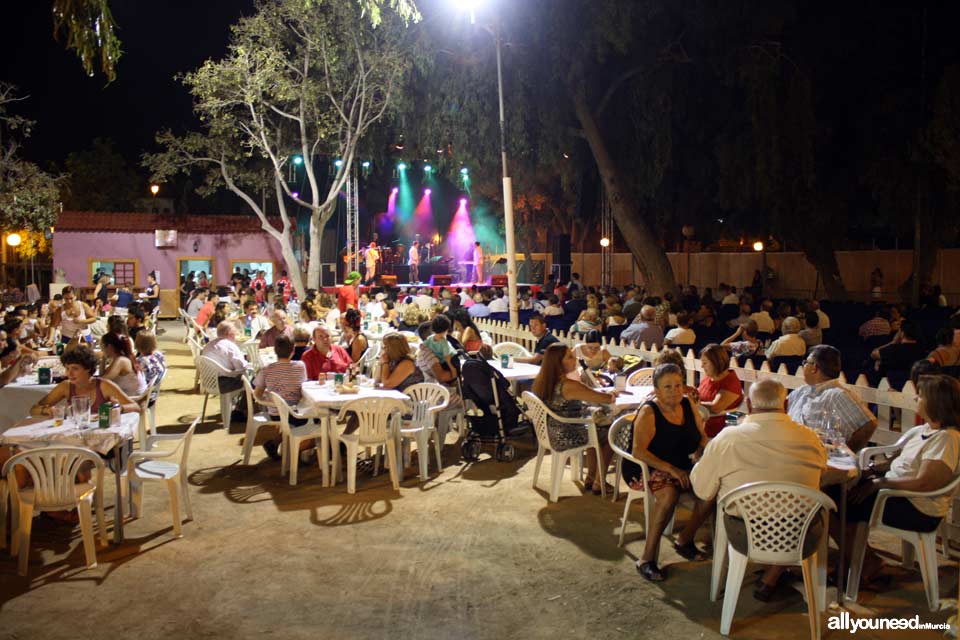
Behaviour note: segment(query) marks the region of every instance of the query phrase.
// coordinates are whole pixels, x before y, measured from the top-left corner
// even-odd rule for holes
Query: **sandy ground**
[[[258,447],[248,467],[241,464],[240,425],[228,433],[219,428],[216,401],[209,403],[214,415],[199,427],[189,462],[195,521],[184,523],[184,538],[173,539],[165,490],[148,485],[143,518],[128,522],[124,544],[98,549],[98,567],[84,570],[79,530],[38,519],[34,527],[29,578],[17,577],[14,559],[0,553],[0,639],[76,638],[79,634],[113,638],[362,638],[409,639],[718,637],[721,604],[708,601],[710,562],[685,563],[664,543],[660,562],[670,568],[666,583],[648,584],[635,571],[634,562],[642,547],[641,506],[636,506],[624,549],[617,548],[616,537],[622,504],[581,493],[572,480],[564,483],[560,503],[549,504],[544,491],[531,489],[534,450],[527,444],[511,465],[485,459],[473,465],[462,464],[451,438],[444,451],[445,471],[420,485],[411,466],[398,493],[390,488],[388,474],[359,476],[357,494],[349,497],[343,484],[323,490],[316,465],[301,471],[300,485],[292,488]],[[941,564],[942,612],[928,613],[918,572],[891,568],[895,582],[885,593],[864,592],[852,610],[864,616],[919,617],[924,622],[944,622],[953,611],[957,581],[956,564]],[[733,637],[764,639],[808,637],[806,606],[799,595],[790,593],[767,605],[754,600],[745,584],[732,629]],[[193,368],[176,323],[169,322],[160,342],[172,365],[159,406],[159,422],[167,433],[182,430],[200,412],[203,396],[192,392]],[[858,632],[855,637],[940,637],[940,632]],[[849,637],[849,632],[825,630],[825,637]],[[539,484],[545,488],[549,475],[548,457]],[[106,501],[113,502],[111,480]]]

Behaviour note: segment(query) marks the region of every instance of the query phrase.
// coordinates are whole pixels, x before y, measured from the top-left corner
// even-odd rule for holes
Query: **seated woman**
[[[385,389],[395,389],[399,391],[405,391],[411,385],[424,382],[424,376],[416,364],[408,342],[405,337],[397,333],[391,333],[383,337],[379,369],[377,373],[376,382]]]
[[[798,332],[799,337],[804,340],[808,350],[814,346],[822,344],[823,340],[823,335],[822,331],[819,327],[820,318],[816,311],[807,311],[804,315],[805,328]]]
[[[731,355],[735,357],[748,356],[752,356],[757,354],[762,343],[757,336],[758,330],[757,322],[748,319],[742,324],[738,326],[734,334],[725,339],[721,342],[721,346],[727,347],[730,351]]]
[[[765,356],[769,362],[778,357],[799,356],[804,356],[807,351],[807,343],[798,335],[800,330],[800,322],[796,317],[792,316],[785,317],[780,325],[781,337],[777,338],[766,350]]]
[[[147,331],[140,331],[135,340],[135,344],[138,354],[136,360],[146,380],[155,381],[166,372],[167,366],[165,359],[164,354],[157,349],[157,342],[154,334]]]
[[[346,313],[341,317],[341,327],[342,331],[340,343],[346,350],[350,354],[352,362],[357,363],[366,351],[368,344],[366,337],[361,332],[361,314],[355,309],[348,309]]]
[[[742,386],[735,372],[729,369],[729,358],[725,348],[716,344],[709,344],[701,352],[702,377],[698,389],[700,407],[704,408],[706,422],[705,432],[708,437],[715,437],[726,425],[725,412],[736,409],[743,400]]]
[[[588,405],[612,405],[618,395],[618,391],[599,392],[589,388],[579,381],[570,379],[567,375],[576,370],[577,364],[573,351],[563,343],[553,343],[546,348],[540,371],[533,383],[531,391],[546,404],[551,411],[562,417],[582,418],[585,422],[590,419],[592,412]],[[597,469],[596,455],[589,450],[586,455],[587,478],[584,482],[584,491],[592,488],[594,495],[600,495],[612,454],[607,437],[607,427],[600,424],[605,416],[599,416],[597,430],[600,447],[601,469]],[[551,449],[561,451],[586,445],[588,441],[588,432],[585,425],[561,423],[549,418],[547,427]]]
[[[936,332],[936,341],[937,347],[927,356],[927,360],[941,367],[957,366],[960,362],[960,329],[956,329],[949,327],[943,327]]]
[[[52,416],[52,406],[65,401],[69,404],[74,397],[89,397],[91,402],[91,412],[97,411],[102,403],[115,401],[120,404],[122,411],[126,413],[139,413],[139,405],[128,397],[114,382],[95,376],[97,365],[97,359],[93,351],[88,346],[81,344],[61,356],[61,362],[65,369],[67,378],[51,390],[47,395],[31,408],[31,416],[46,417]]]
[[[564,311],[560,303],[560,298],[556,295],[552,295],[548,298],[549,302],[541,315],[548,316],[564,316]]]
[[[311,333],[307,325],[301,324],[297,324],[294,328],[293,341],[294,339],[294,352],[292,358],[293,361],[301,361],[304,353],[308,350],[310,345]]]
[[[650,490],[655,498],[655,504],[644,507],[653,509],[650,529],[646,533],[645,547],[641,559],[636,562],[637,569],[644,578],[651,581],[663,581],[666,577],[655,556],[663,532],[673,513],[681,493],[691,491],[689,473],[694,465],[690,457],[701,452],[707,440],[699,414],[683,393],[684,384],[681,368],[673,364],[664,364],[657,367],[653,375],[654,397],[639,409],[634,420],[632,444],[632,456],[646,463],[650,468]],[[693,515],[677,538],[675,549],[683,557],[692,560],[701,555],[694,544],[695,533],[709,513],[711,506],[697,499]],[[634,490],[644,490],[642,472],[638,464],[624,459],[622,467],[623,476]]]
[[[847,511],[847,526],[869,521],[878,491],[884,489],[929,492],[944,488],[956,475],[960,453],[960,382],[944,374],[920,377],[918,412],[926,420],[926,424],[914,427],[906,433],[907,441],[896,457],[880,463],[877,458],[850,493]],[[886,501],[882,517],[883,522],[893,527],[924,533],[935,531],[950,509],[952,496],[944,495],[936,498],[918,498],[892,497]],[[883,566],[882,560],[871,548],[867,547],[860,579],[867,584],[877,578]],[[825,490],[835,501],[840,499],[840,485],[831,485]],[[831,517],[830,525],[831,535],[838,540],[840,531],[838,520]],[[853,528],[847,531],[848,540],[853,540]],[[852,549],[848,543],[847,549],[848,555]]]
[[[104,362],[102,377],[113,382],[129,397],[138,397],[146,391],[146,379],[133,353],[130,339],[125,336],[120,336],[114,333],[106,333],[102,339]]]
[[[593,330],[598,331],[602,329],[599,319],[599,314],[596,308],[589,308],[580,313],[579,319],[570,327],[570,332],[575,332],[583,334]]]
[[[596,330],[592,330],[585,333],[583,343],[576,345],[573,350],[574,355],[578,362],[582,361],[588,369],[595,370],[602,369],[609,358],[610,354],[605,347],[601,347],[601,339],[600,332]]]
[[[690,346],[694,344],[696,340],[696,334],[692,327],[694,315],[681,310],[676,317],[676,327],[668,331],[664,337],[664,344],[668,346]]]
[[[308,377],[303,362],[291,361],[294,349],[293,340],[288,336],[282,334],[277,337],[274,347],[277,361],[266,366],[259,372],[254,381],[254,397],[267,405],[270,415],[276,417],[278,413],[277,408],[270,403],[268,393],[272,392],[277,394],[290,405],[295,405],[300,401],[302,394],[302,386]],[[278,434],[276,438],[263,444],[264,450],[272,460],[281,460],[279,449],[282,442],[282,434]],[[290,426],[302,426],[307,423],[306,419],[297,418],[291,415],[289,419]],[[300,442],[300,452],[315,448],[314,440]]]
[[[472,353],[479,351],[483,343],[478,329],[466,310],[461,310],[453,316],[453,326],[456,336],[467,352]]]

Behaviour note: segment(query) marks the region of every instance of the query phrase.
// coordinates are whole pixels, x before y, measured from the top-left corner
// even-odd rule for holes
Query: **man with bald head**
[[[352,358],[344,348],[331,342],[331,336],[326,326],[320,325],[313,330],[313,347],[303,353],[301,360],[306,367],[308,380],[318,380],[321,374],[345,372],[352,362]]]
[[[288,321],[286,312],[276,308],[271,314],[270,320],[272,325],[270,329],[262,333],[259,343],[259,348],[274,347],[277,336],[284,335],[293,340],[293,326]]]
[[[767,379],[755,382],[750,386],[747,403],[749,415],[742,424],[722,430],[705,448],[703,455],[690,474],[691,485],[696,495],[707,502],[746,484],[765,481],[794,483],[819,490],[821,475],[827,464],[827,452],[814,431],[794,421],[787,413],[786,390],[778,381]],[[745,553],[746,535],[745,525],[737,512],[723,514],[733,547]],[[754,594],[757,599],[767,601],[776,585],[781,571],[778,567],[771,567],[763,577]],[[810,545],[819,540],[817,533],[824,530],[811,524]]]

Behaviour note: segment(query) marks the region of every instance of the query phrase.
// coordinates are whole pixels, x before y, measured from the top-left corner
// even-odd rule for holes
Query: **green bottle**
[[[98,413],[98,426],[102,429],[106,429],[110,427],[111,409],[111,402],[104,402],[99,406]]]

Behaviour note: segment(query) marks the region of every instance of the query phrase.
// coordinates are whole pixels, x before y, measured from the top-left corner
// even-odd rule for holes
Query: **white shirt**
[[[509,309],[508,301],[506,296],[494,299],[489,303],[488,307],[491,313],[503,312],[507,312]]]
[[[224,338],[217,338],[205,346],[202,352],[202,355],[209,357],[227,370],[223,375],[230,377],[237,377],[243,373],[245,369],[250,366],[246,361],[243,352],[235,342]]]
[[[476,265],[482,265],[483,259],[483,252],[481,247],[475,246],[473,250],[473,260]]]
[[[828,315],[818,308],[816,311],[819,319],[818,328],[822,330],[826,330],[830,328],[830,319]]]
[[[341,314],[338,308],[335,306],[326,314],[325,323],[329,331],[338,332],[339,330],[339,322]]]
[[[409,254],[408,265],[418,265],[420,261],[419,247],[415,246],[411,246],[409,250]]]
[[[766,310],[751,314],[750,319],[757,323],[758,332],[771,333],[775,330],[775,324],[772,318]]]
[[[433,306],[435,302],[433,297],[428,295],[423,294],[419,294],[414,298],[414,302],[422,311],[429,311]]]
[[[380,257],[378,249],[374,247],[370,247],[365,252],[365,261],[367,269],[371,270],[375,268],[376,264]]]
[[[702,457],[690,473],[691,484],[696,496],[705,500],[721,497],[738,487],[748,483],[764,481],[791,482],[819,490],[820,476],[827,464],[827,453],[819,438],[812,430],[793,421],[788,415],[778,412],[750,414],[742,424],[725,428],[707,444]]]
[[[688,328],[677,327],[670,330],[664,337],[664,342],[673,345],[693,345],[696,339],[696,335],[694,331]]]
[[[765,353],[767,359],[769,360],[779,356],[802,356],[806,354],[807,348],[806,342],[797,334],[784,334],[772,343]]]
[[[740,303],[740,298],[739,294],[731,293],[725,296],[722,300],[721,304],[726,305],[730,304],[739,305]]]
[[[917,477],[923,460],[938,460],[944,463],[952,472],[956,471],[960,454],[960,432],[950,428],[932,429],[926,424],[913,428],[907,432],[908,439],[898,457],[893,460],[889,470],[884,476],[888,479],[899,479]],[[935,498],[909,498],[914,507],[926,515],[942,517],[948,513],[952,496],[945,495]]]
[[[385,312],[382,303],[377,301],[370,301],[365,307],[365,311],[368,317],[378,319],[384,316]]]

